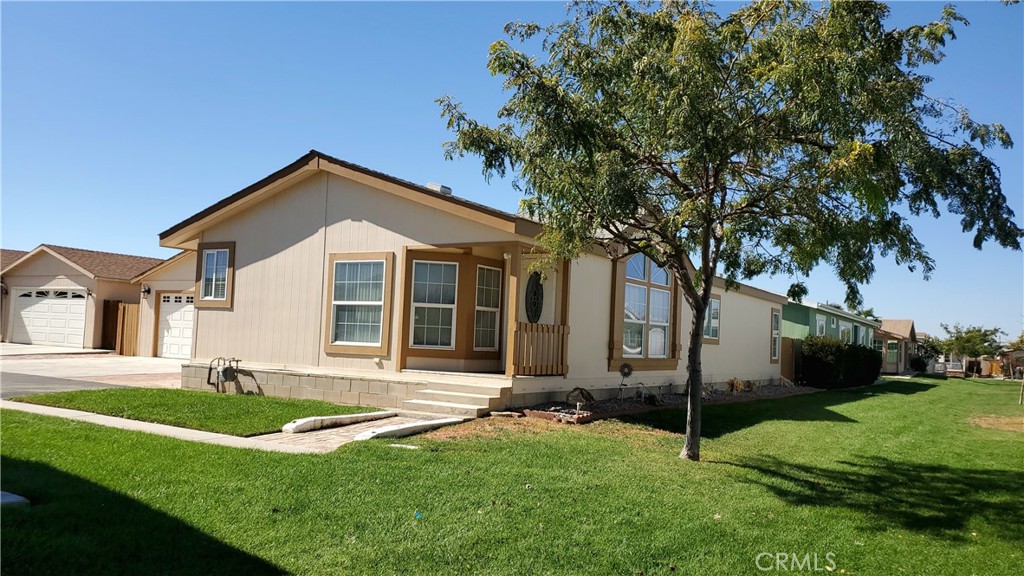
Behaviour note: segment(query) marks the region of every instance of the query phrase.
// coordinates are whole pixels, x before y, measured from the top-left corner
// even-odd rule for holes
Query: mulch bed
[[[686,408],[687,396],[679,393],[658,395],[660,402],[656,404],[650,404],[633,396],[600,400],[582,404],[578,413],[575,405],[564,402],[546,402],[521,410],[526,416],[564,423],[582,424],[596,420],[612,418],[670,408]],[[707,405],[732,403],[774,398],[781,398],[821,391],[819,389],[801,386],[776,386],[761,386],[753,391],[732,393],[719,391],[706,391],[703,404]],[[632,393],[632,388],[627,388],[623,394]]]

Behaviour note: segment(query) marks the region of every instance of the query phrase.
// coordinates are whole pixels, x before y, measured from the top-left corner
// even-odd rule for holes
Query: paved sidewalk
[[[238,448],[247,448],[265,451],[301,454],[323,453],[323,451],[312,447],[263,441],[253,438],[245,438],[215,433],[127,419],[74,410],[9,401],[0,399],[0,409],[9,409],[49,416],[66,418],[114,428],[137,431],[191,441]]]
[[[419,418],[400,416],[386,418],[338,427],[328,428],[300,433],[287,433],[279,432],[253,437],[252,439],[275,443],[275,444],[299,447],[305,447],[320,452],[331,452],[343,445],[355,441],[355,437],[360,433],[392,425],[424,422],[432,418]]]

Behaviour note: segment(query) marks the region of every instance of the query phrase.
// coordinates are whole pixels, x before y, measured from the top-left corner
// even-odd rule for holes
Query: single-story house
[[[910,370],[909,364],[911,356],[917,353],[917,335],[913,320],[902,320],[882,319],[880,329],[876,332],[873,342],[873,348],[883,354],[882,373],[895,374],[900,374]]]
[[[7,342],[86,348],[100,348],[102,340],[104,300],[139,302],[139,288],[131,283],[132,278],[162,261],[158,259],[44,244],[9,262],[5,258],[0,272],[3,288],[2,316],[4,326],[3,339]]]
[[[139,322],[137,355],[185,359],[191,358],[194,321],[194,307],[196,260],[194,251],[183,251],[133,278],[131,282],[137,286],[140,294]]]
[[[691,315],[672,277],[641,255],[592,253],[538,271],[538,222],[456,197],[446,186],[413,184],[315,151],[160,233],[160,246],[181,249],[195,258],[181,256],[167,292],[194,298],[190,362],[183,367],[183,388],[212,389],[211,365],[238,358],[241,377],[231,385],[237,391],[470,415],[504,407],[560,399],[574,387],[585,387],[601,397],[619,393],[619,365],[628,361],[636,371],[629,381],[662,390],[682,390],[686,380],[685,344]],[[722,385],[733,378],[760,384],[778,382],[782,316],[786,297],[743,285],[727,291],[721,279],[715,279],[714,300],[705,326],[702,364],[706,382]],[[138,280],[150,285],[155,318],[158,268]],[[190,261],[195,261],[190,293],[183,280]]]
[[[6,284],[0,284],[0,341],[4,340],[4,335],[7,331],[7,316],[8,310],[7,306],[8,300],[8,290]],[[9,249],[0,249],[0,271],[9,264],[19,259],[29,252],[26,251]]]
[[[801,340],[811,335],[821,336],[826,335],[836,337],[849,344],[855,344],[867,347],[872,346],[874,332],[880,328],[881,322],[845,311],[835,306],[805,300],[801,303],[790,300],[783,306],[783,337]]]

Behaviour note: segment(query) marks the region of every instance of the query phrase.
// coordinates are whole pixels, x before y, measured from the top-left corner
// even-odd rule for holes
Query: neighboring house
[[[871,347],[874,333],[881,326],[880,322],[845,311],[833,306],[805,300],[801,303],[789,300],[783,308],[783,322],[782,335],[787,338],[802,339],[812,335],[826,335],[835,337],[849,344],[857,344],[862,346]]]
[[[873,341],[873,346],[875,350],[882,352],[883,356],[882,373],[899,374],[910,371],[909,362],[911,356],[917,353],[917,336],[913,320],[897,320],[883,319]]]
[[[152,258],[102,252],[44,244],[10,262],[4,259],[0,273],[6,293],[3,303],[4,341],[81,348],[100,348],[102,336],[104,300],[139,302],[139,288],[131,283],[131,278],[162,261]]]
[[[618,392],[620,363],[631,362],[636,372],[628,382],[681,390],[686,382],[685,350],[691,315],[671,277],[638,254],[613,259],[595,252],[542,271],[536,270],[538,223],[453,196],[447,187],[417,185],[313,151],[294,163],[160,233],[160,245],[195,253],[191,363],[183,368],[183,387],[209,389],[210,365],[220,357],[241,359],[239,389],[272,395],[318,398],[341,402],[476,415],[499,407],[559,399],[579,385],[605,397]],[[703,370],[707,382],[722,383],[734,378],[760,383],[778,382],[783,297],[744,285],[728,292],[716,278],[713,303],[705,327]],[[158,268],[139,279],[153,290],[147,301],[156,302]],[[174,275],[168,290],[186,297],[183,272]],[[180,271],[187,270],[186,256],[180,257]]]
[[[196,260],[194,251],[183,251],[131,279],[137,287],[141,293],[137,355],[187,359],[191,357],[194,320],[194,299],[196,280]]]
[[[0,341],[4,340],[4,336],[7,330],[7,320],[9,297],[9,291],[6,284],[0,284]],[[9,264],[17,260],[29,252],[26,251],[6,249],[0,249],[0,271]]]

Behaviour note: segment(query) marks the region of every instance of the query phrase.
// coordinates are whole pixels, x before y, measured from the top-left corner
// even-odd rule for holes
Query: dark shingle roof
[[[107,279],[124,280],[129,280],[163,261],[163,259],[97,251],[43,244],[42,246],[56,253],[98,277]]]
[[[16,261],[28,253],[27,251],[7,249],[0,249],[0,269]]]

